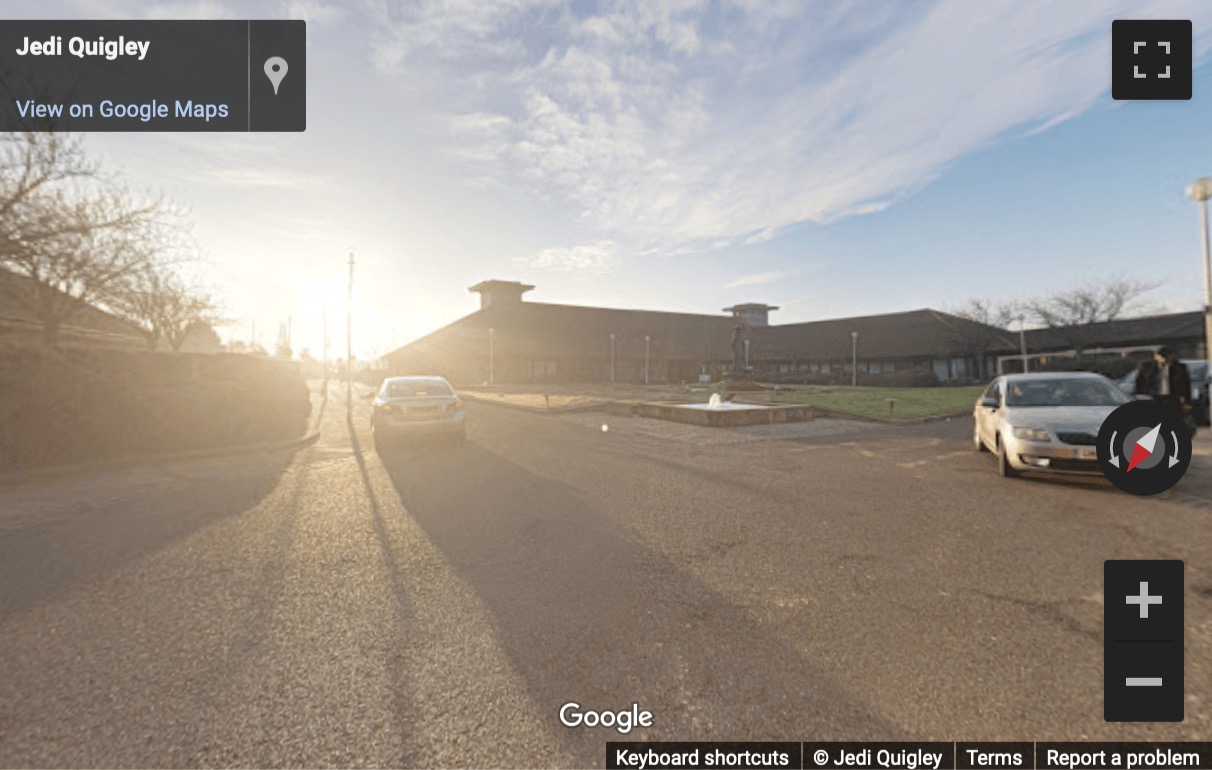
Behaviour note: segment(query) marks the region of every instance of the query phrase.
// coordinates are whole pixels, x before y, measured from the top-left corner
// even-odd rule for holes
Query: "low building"
[[[768,314],[778,308],[754,302],[725,307],[728,316],[578,306],[529,302],[522,297],[535,287],[517,282],[492,280],[469,287],[481,296],[481,309],[384,356],[390,374],[434,373],[461,384],[559,381],[564,382],[691,382],[703,377],[715,378],[733,367],[732,334],[739,324],[748,343],[748,365],[760,379],[794,381],[849,381],[854,359],[862,382],[912,384],[981,380],[993,374],[998,355],[1015,350],[1011,336],[1003,330],[930,309],[855,318],[771,326]]]
[[[1073,326],[1026,330],[1019,345],[1025,346],[1029,368],[1064,368],[1069,366],[1089,367],[1093,362],[1111,359],[1125,359],[1128,366],[1163,346],[1168,347],[1181,359],[1206,359],[1204,314],[1196,311],[1147,316]],[[1022,371],[1022,348],[1017,348],[1013,353],[1000,355],[998,363],[999,371]],[[1117,373],[1125,367],[1099,366],[1109,372]]]
[[[138,327],[95,306],[74,298],[60,294],[55,296],[55,301],[69,304],[74,308],[59,330],[60,343],[66,345],[97,347],[146,348],[145,338]],[[27,277],[8,270],[0,269],[0,341],[19,344],[41,344],[43,331],[41,323],[31,308],[37,307],[37,292],[46,290]]]

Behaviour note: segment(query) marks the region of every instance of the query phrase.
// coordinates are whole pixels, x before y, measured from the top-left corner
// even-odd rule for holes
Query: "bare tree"
[[[981,298],[972,298],[950,312],[958,321],[945,316],[941,319],[949,326],[956,346],[970,355],[983,375],[985,358],[991,350],[1013,348],[1013,343],[1007,330],[1021,315],[1020,305],[1013,302],[1004,302]]]
[[[220,322],[217,303],[206,289],[187,284],[176,271],[176,266],[162,259],[150,261],[139,269],[131,271],[107,289],[102,298],[107,306],[140,329],[150,349],[155,350],[163,340],[175,352],[179,351],[192,330],[203,325],[209,326]]]
[[[0,266],[27,280],[0,282],[0,288],[9,292],[42,326],[44,343],[56,345],[62,325],[105,294],[108,288],[145,265],[155,251],[153,234],[163,209],[159,203],[136,203],[125,191],[83,192],[60,189],[28,197],[0,221]]]
[[[1144,295],[1156,288],[1159,284],[1135,279],[1117,278],[1108,281],[1092,283],[1025,302],[1025,307],[1028,317],[1038,324],[1054,329],[1063,334],[1067,342],[1073,346],[1079,357],[1091,340],[1091,324],[1112,321],[1138,314],[1147,310],[1141,301]]]
[[[16,280],[0,280],[0,287],[42,325],[44,343],[56,345],[63,325],[127,275],[142,268],[163,244],[168,209],[161,201],[139,200],[112,180],[104,177],[83,151],[78,139],[61,133],[30,133],[0,134],[0,268],[18,276]]]
[[[985,298],[974,298],[949,311],[954,315],[964,319],[995,328],[999,330],[1007,329],[1021,314],[1022,310],[1018,303],[1011,301],[998,301]]]

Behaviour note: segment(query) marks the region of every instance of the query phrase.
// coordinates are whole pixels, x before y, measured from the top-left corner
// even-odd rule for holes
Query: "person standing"
[[[1138,395],[1146,395],[1171,407],[1183,420],[1191,430],[1193,436],[1195,432],[1194,407],[1190,404],[1191,396],[1191,383],[1188,367],[1181,361],[1177,359],[1167,347],[1160,347],[1154,354],[1153,358],[1142,363],[1137,371],[1135,390]]]

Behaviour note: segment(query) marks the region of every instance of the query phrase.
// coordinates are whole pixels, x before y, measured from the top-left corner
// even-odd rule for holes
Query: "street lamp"
[[[611,332],[609,336],[610,338],[610,382],[615,383],[615,340],[616,338],[615,333]]]
[[[488,330],[489,334],[490,356],[489,385],[494,385],[495,383],[495,329],[491,327]]]
[[[1212,257],[1210,253],[1208,211],[1207,202],[1212,196],[1212,178],[1205,177],[1197,180],[1187,187],[1188,196],[1200,204],[1203,254],[1204,258],[1204,277],[1205,359],[1212,360]]]
[[[347,411],[352,411],[352,318],[353,302],[352,295],[353,289],[355,260],[352,248],[348,255],[348,262],[349,272],[347,294],[347,355],[346,359]]]
[[[1020,349],[1022,361],[1023,373],[1028,373],[1028,359],[1025,338],[1025,319],[1021,315],[1019,318],[1020,332]]]
[[[649,371],[650,349],[650,336],[645,334],[645,358],[644,381],[646,385],[649,384]]]
[[[857,347],[858,331],[851,331],[852,343],[852,387],[857,386]]]

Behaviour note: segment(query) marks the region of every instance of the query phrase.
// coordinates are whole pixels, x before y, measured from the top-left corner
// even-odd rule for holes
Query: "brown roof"
[[[615,334],[615,351],[618,356],[643,355],[646,334],[649,338],[653,357],[701,359],[729,357],[729,343],[735,319],[721,316],[577,306],[525,302],[515,306],[491,307],[477,311],[388,355],[432,352],[442,347],[449,354],[452,346],[466,345],[473,350],[482,350],[490,328],[494,329],[494,342],[503,353],[539,356],[609,355],[611,334]]]
[[[753,357],[760,360],[778,359],[833,360],[850,359],[852,351],[852,332],[858,332],[857,351],[859,360],[921,358],[1012,348],[1012,344],[1004,330],[930,309],[905,312],[754,328]]]
[[[459,346],[478,353],[486,343],[489,327],[494,329],[494,343],[502,354],[542,356],[609,355],[610,334],[614,332],[617,357],[644,355],[645,335],[649,336],[653,357],[700,360],[727,360],[731,358],[731,336],[738,319],[723,316],[576,306],[525,302],[513,307],[493,307],[480,310],[387,355],[435,354],[457,355]],[[953,354],[983,346],[990,351],[1014,348],[1005,331],[931,310],[918,310],[903,313],[751,328],[752,360],[791,359],[837,360],[850,357],[852,331],[859,331],[859,357],[897,359]]]
[[[1080,327],[1036,329],[1025,331],[1026,343],[1029,351],[1055,351],[1071,349],[1077,341],[1084,347],[1128,347],[1138,345],[1153,345],[1188,338],[1202,338],[1204,334],[1204,315],[1197,311],[1117,320],[1091,324]]]
[[[34,285],[32,279],[0,268],[0,325],[18,325],[27,326],[38,322],[29,307]],[[140,338],[140,332],[135,326],[90,304],[76,300],[78,307],[64,325],[64,330],[77,330],[121,337]]]

